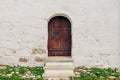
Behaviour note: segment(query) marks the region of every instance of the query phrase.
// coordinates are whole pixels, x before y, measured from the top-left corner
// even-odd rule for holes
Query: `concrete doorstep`
[[[46,66],[44,67],[45,73],[43,75],[44,79],[49,80],[69,80],[69,77],[74,76],[73,70],[74,68],[73,60],[70,58],[62,58],[61,60],[58,58],[48,58],[50,59],[46,60]]]

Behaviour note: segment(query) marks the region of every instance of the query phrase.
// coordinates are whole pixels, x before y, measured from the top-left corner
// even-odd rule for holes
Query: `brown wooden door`
[[[53,18],[49,21],[48,26],[48,56],[71,56],[71,25],[70,21],[66,18],[61,16],[58,16]]]

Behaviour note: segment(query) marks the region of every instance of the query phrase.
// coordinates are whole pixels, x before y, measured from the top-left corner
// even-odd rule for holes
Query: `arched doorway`
[[[71,24],[69,20],[65,17],[61,16],[57,16],[55,17],[54,17],[49,21],[48,26],[48,56],[71,56],[71,47],[72,43],[71,39],[72,41],[71,37],[72,39],[71,32]]]

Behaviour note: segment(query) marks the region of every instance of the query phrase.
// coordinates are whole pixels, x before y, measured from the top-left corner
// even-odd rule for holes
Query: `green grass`
[[[43,67],[32,67],[16,66],[12,66],[14,67],[9,66],[5,66],[5,69],[0,69],[0,80],[44,80],[42,76],[44,72],[44,71]],[[78,70],[80,74],[76,76],[72,77],[70,77],[70,80],[120,80],[120,71],[118,69],[114,68],[102,68],[104,69],[100,68],[77,68],[80,70]]]
[[[6,68],[4,69],[0,69],[0,80],[44,80],[42,76],[44,72],[44,71],[43,67],[31,67],[17,66],[9,67],[11,66],[6,66]]]
[[[109,68],[105,69],[104,67],[104,69],[100,68],[85,68],[80,71],[80,75],[77,77],[71,77],[71,80],[120,80],[120,71],[115,68]]]

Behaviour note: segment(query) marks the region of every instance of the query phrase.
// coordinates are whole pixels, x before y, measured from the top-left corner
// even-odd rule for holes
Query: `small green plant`
[[[104,69],[100,68],[96,68],[94,67],[92,68],[86,68],[80,69],[80,73],[79,77],[74,77],[69,79],[72,80],[120,80],[120,71],[115,68],[105,68],[107,69],[103,68]]]
[[[0,69],[0,80],[43,80],[43,77],[42,76],[44,72],[44,69],[41,67],[31,67],[17,66],[12,66],[14,67],[8,66],[4,66],[5,68],[4,69]],[[31,77],[28,76],[32,76],[30,75],[34,76],[34,79]],[[41,77],[36,77],[39,76]],[[24,75],[24,79],[23,77]]]
[[[31,70],[32,73],[36,75],[40,75],[41,77],[42,78],[43,78],[42,75],[44,73],[44,69],[41,67],[33,67]]]
[[[21,74],[25,74],[27,70],[26,67],[25,67],[22,66],[18,68],[19,73]]]
[[[8,78],[1,76],[0,75],[0,80],[8,80]]]
[[[12,76],[7,79],[11,80],[22,80],[20,76],[16,74],[13,74]]]

